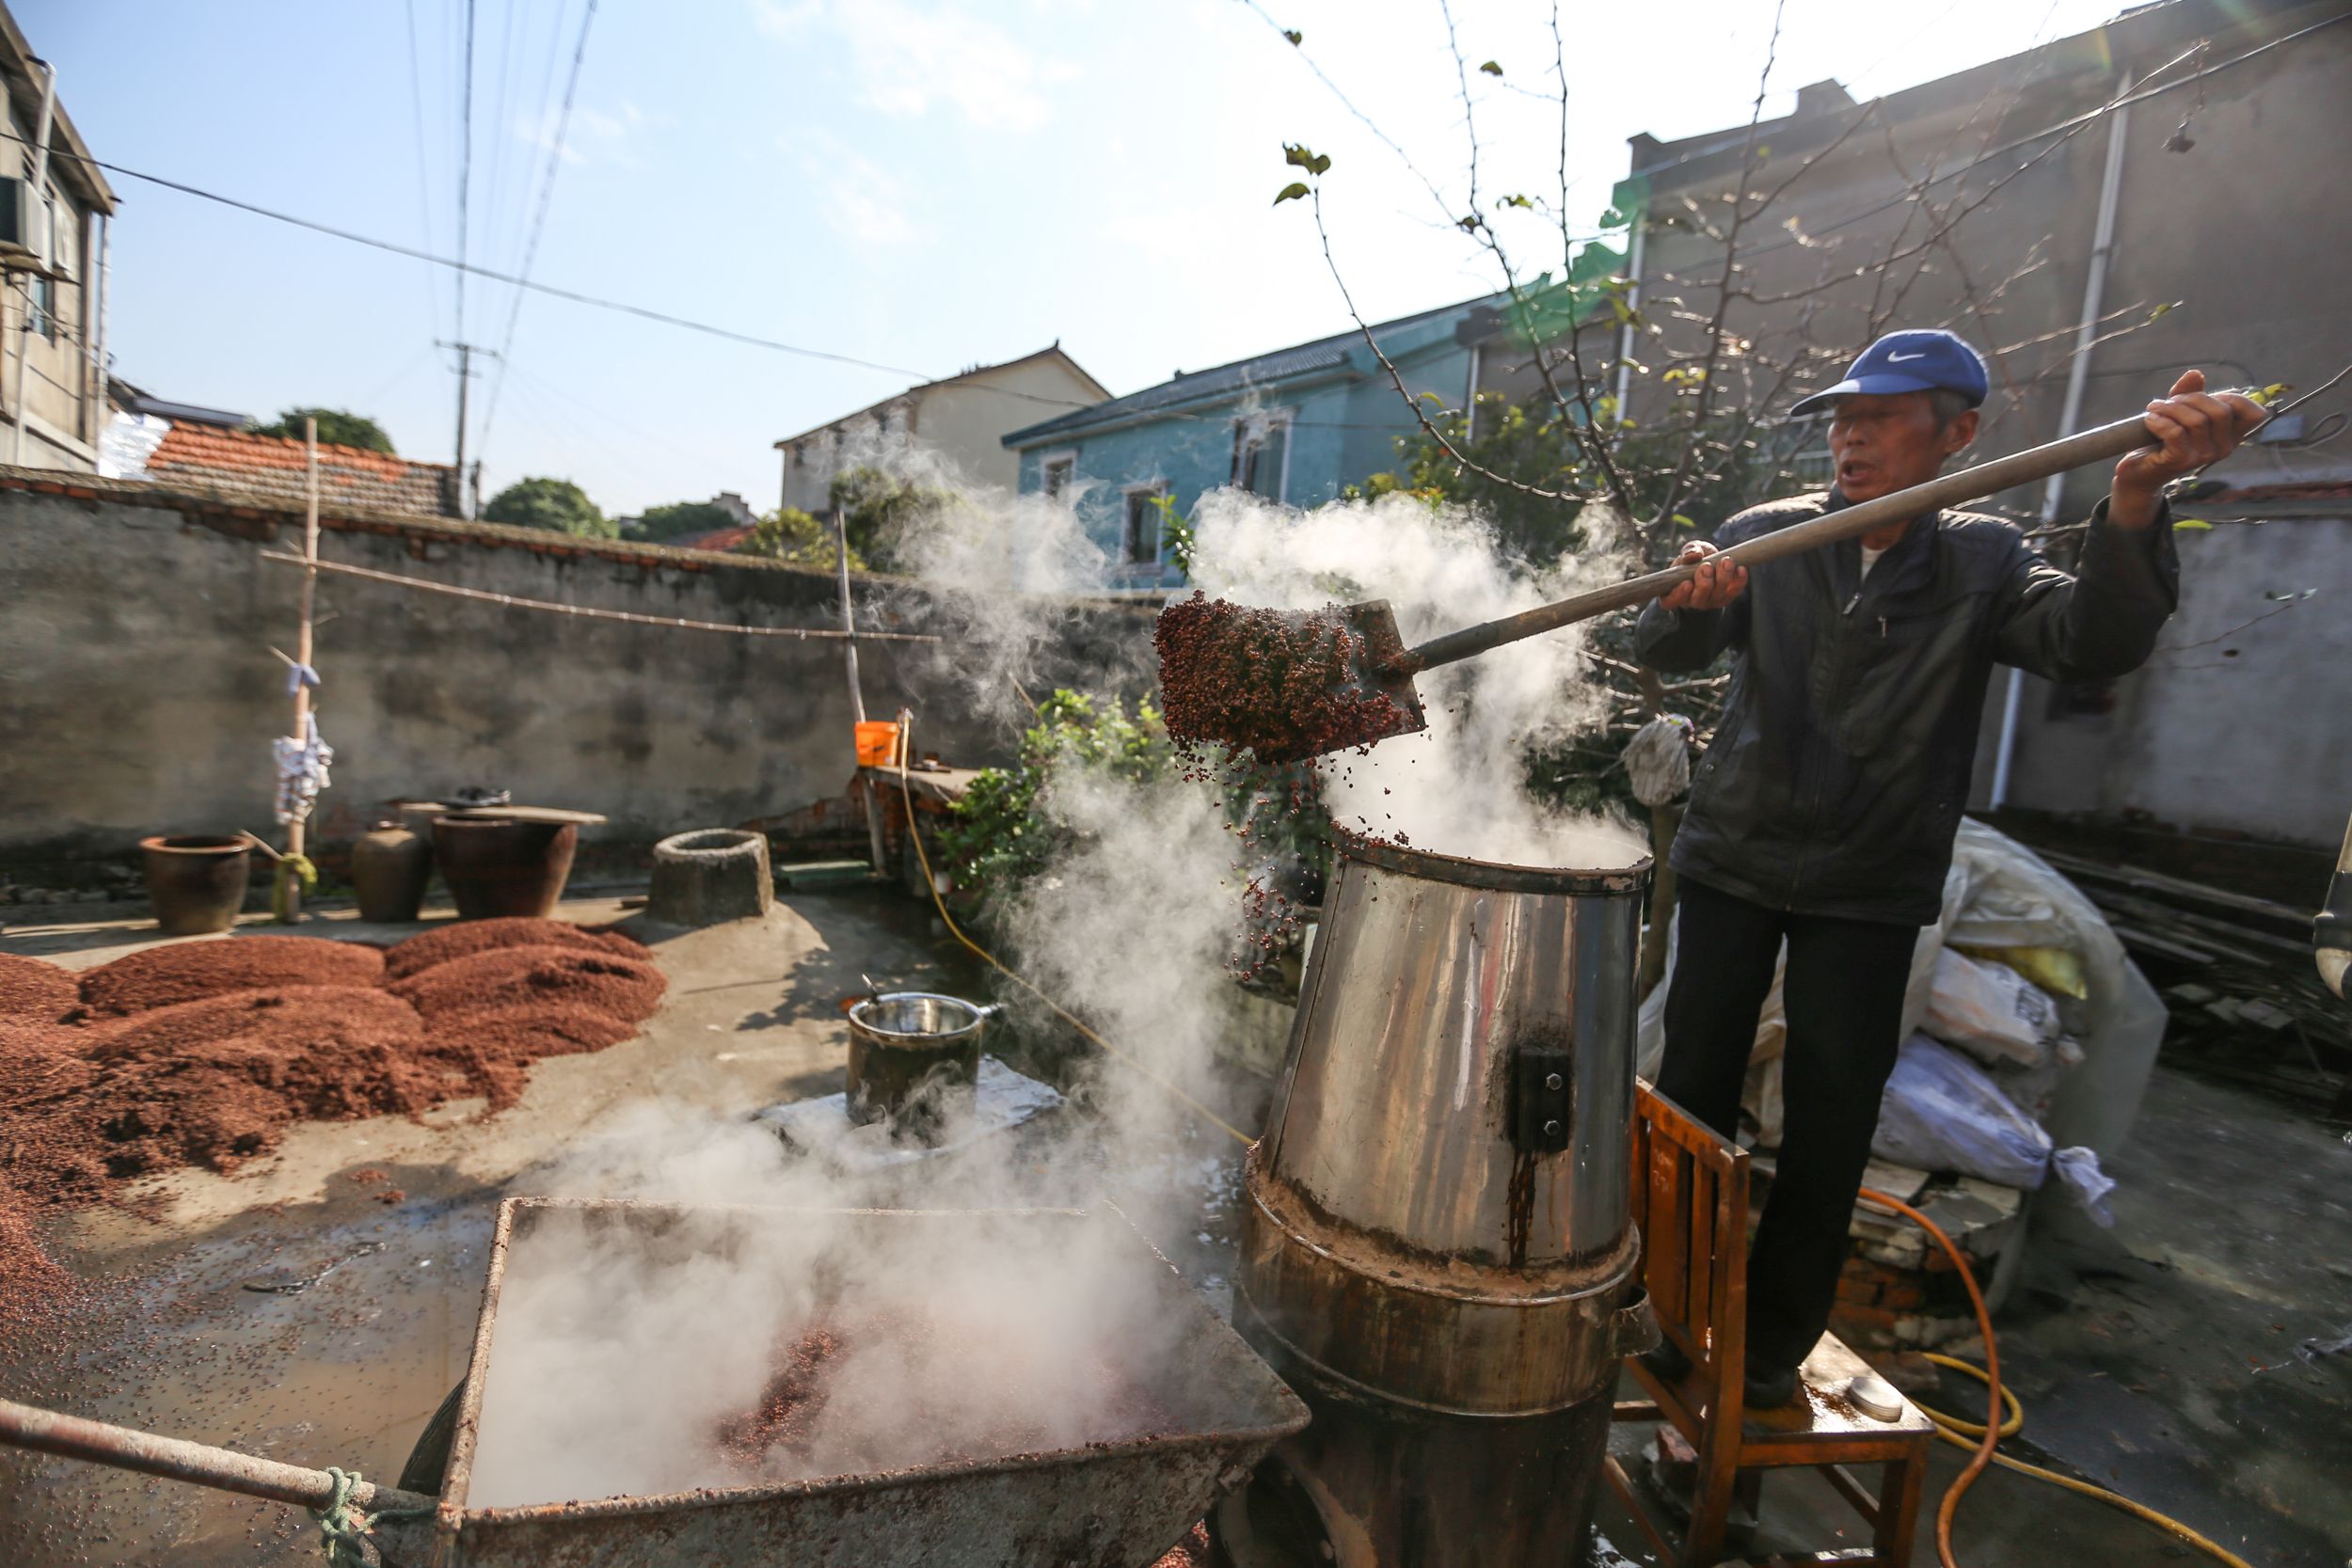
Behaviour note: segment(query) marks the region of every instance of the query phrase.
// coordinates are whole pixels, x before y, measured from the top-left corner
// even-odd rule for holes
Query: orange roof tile
[[[668,542],[672,547],[722,552],[728,552],[751,537],[755,531],[755,525],[731,525],[724,528]]]
[[[302,441],[187,423],[173,423],[147,461],[147,473],[158,481],[194,482],[278,495],[301,495],[306,485],[307,452]],[[453,492],[451,466],[418,462],[362,449],[323,443],[318,447],[321,492],[356,503],[433,515],[445,515]]]

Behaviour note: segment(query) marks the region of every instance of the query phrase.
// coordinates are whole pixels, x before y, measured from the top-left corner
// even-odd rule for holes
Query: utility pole
[[[467,434],[469,382],[473,375],[471,361],[476,355],[494,359],[500,356],[495,352],[465,341],[437,341],[437,346],[453,349],[458,353],[458,379],[454,466],[459,496],[459,511],[470,515],[463,499],[467,472]]]
[[[293,683],[293,741],[297,748],[308,746],[311,728],[310,673],[314,651],[314,612],[319,535],[319,499],[316,421],[308,416],[304,421],[306,455],[306,508],[304,544],[305,571],[300,590],[300,608]],[[277,874],[282,893],[276,901],[280,921],[289,924],[300,922],[303,883],[295,865],[280,865]],[[294,808],[287,824],[285,858],[298,865],[306,852],[309,805],[297,796],[291,803]]]

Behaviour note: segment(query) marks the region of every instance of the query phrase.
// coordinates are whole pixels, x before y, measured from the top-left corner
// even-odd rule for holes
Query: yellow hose
[[[1141,1076],[1158,1085],[1246,1148],[1256,1140],[1183,1089],[1114,1045],[1058,1005],[1040,988],[989,952],[962,930],[946,906],[925,851],[912,801],[907,758],[912,755],[912,723],[902,720],[898,769],[909,832],[935,908],[950,934],[965,948],[1025,990],[1090,1042]]]
[[[2025,1413],[2014,1394],[1999,1382],[1996,1343],[1988,1310],[1965,1257],[1942,1230],[1911,1206],[1880,1193],[1864,1188],[1862,1198],[1910,1216],[1941,1244],[1960,1273],[1970,1296],[1987,1349],[1988,1368],[1980,1368],[1947,1355],[1929,1353],[1930,1362],[1964,1373],[1987,1385],[1990,1398],[1988,1414],[2004,1409],[2007,1413],[1996,1432],[1987,1436],[1987,1426],[1920,1405],[1943,1441],[1978,1455],[1947,1494],[1938,1514],[1938,1549],[1944,1568],[1958,1568],[1950,1544],[1951,1526],[1960,1499],[1981,1471],[1986,1461],[2108,1504],[2147,1522],[2233,1568],[2253,1568],[2247,1560],[2181,1522],[2115,1492],[1997,1452],[1996,1443],[2021,1430]]]

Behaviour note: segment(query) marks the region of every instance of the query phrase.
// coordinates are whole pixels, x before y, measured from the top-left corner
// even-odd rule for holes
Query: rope
[[[963,946],[999,973],[1021,987],[1089,1041],[1158,1086],[1247,1148],[1257,1141],[1197,1099],[1111,1043],[1055,1002],[1049,995],[1016,971],[994,957],[962,930],[946,906],[924,848],[912,800],[907,760],[912,752],[912,721],[902,721],[898,772],[908,820],[908,830],[935,908],[951,935]]]
[[[261,559],[400,585],[408,588],[516,608],[632,624],[751,636],[785,637],[799,640],[842,640],[850,635],[838,629],[754,626],[585,607],[488,592],[354,565],[319,561],[277,551],[262,551]],[[866,631],[855,634],[864,641],[935,643],[944,640],[939,635]]]
[[[1965,1257],[1941,1227],[1915,1208],[1883,1193],[1864,1187],[1859,1195],[1865,1201],[1902,1214],[1921,1226],[1950,1257],[1970,1296],[1986,1349],[1986,1366],[1981,1369],[1947,1355],[1929,1354],[1929,1361],[1964,1373],[1988,1386],[1988,1421],[1973,1422],[1921,1405],[1942,1440],[1976,1455],[1946,1494],[1937,1513],[1937,1546],[1942,1568],[1959,1568],[1951,1544],[1952,1527],[1960,1500],[1990,1463],[2106,1503],[2156,1527],[2233,1568],[2252,1568],[2242,1558],[2179,1521],[2120,1494],[1996,1452],[1997,1442],[2020,1431],[2025,1418],[2021,1402],[1999,1381],[1996,1341],[1987,1306]]]
[[[326,1472],[334,1485],[326,1506],[309,1511],[320,1526],[322,1549],[331,1568],[381,1568],[382,1559],[368,1532],[383,1520],[423,1517],[432,1511],[423,1509],[387,1510],[370,1515],[355,1506],[352,1499],[363,1481],[360,1473],[329,1466]]]

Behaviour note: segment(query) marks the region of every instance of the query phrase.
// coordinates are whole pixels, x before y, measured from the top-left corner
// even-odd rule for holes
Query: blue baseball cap
[[[1962,394],[1972,407],[1982,404],[1990,389],[1985,361],[1971,345],[1952,332],[1938,328],[1894,331],[1877,340],[1851,363],[1843,381],[1799,401],[1789,411],[1792,418],[1825,410],[1836,399],[1853,394],[1875,395],[1947,390]]]

